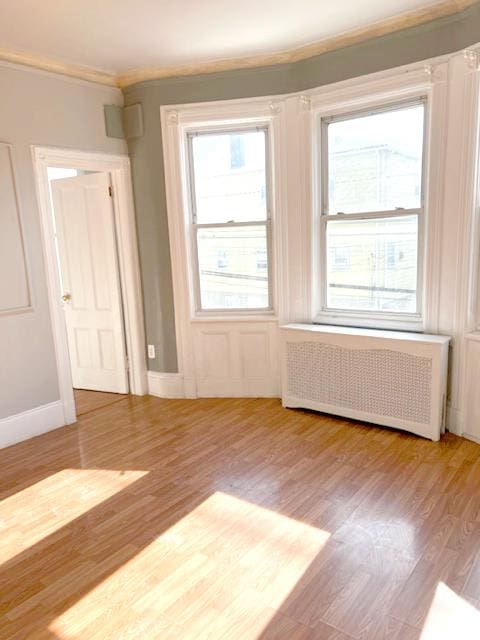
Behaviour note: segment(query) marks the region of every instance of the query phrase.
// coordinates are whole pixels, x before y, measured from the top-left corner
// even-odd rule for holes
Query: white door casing
[[[73,387],[78,388],[121,393],[128,393],[128,379],[120,281],[110,180],[109,173],[95,173],[57,180],[51,182],[64,302],[64,308],[72,374]]]
[[[147,393],[147,378],[144,322],[139,259],[130,165],[128,157],[124,155],[107,154],[52,147],[31,146],[42,235],[42,240],[48,288],[48,297],[58,374],[59,393],[65,424],[75,423],[76,415],[65,319],[61,299],[62,293],[54,232],[52,198],[48,174],[48,167],[69,168],[86,172],[106,172],[110,175],[113,191],[113,202],[123,305],[126,344],[129,366],[128,371],[130,394],[141,395]]]

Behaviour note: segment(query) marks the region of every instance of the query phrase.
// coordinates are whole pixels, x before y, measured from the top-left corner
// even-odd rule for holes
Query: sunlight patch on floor
[[[6,562],[49,536],[80,516],[88,512],[96,506],[108,499],[149,473],[148,471],[127,471],[96,469],[65,469],[46,478],[35,484],[4,499],[0,504],[0,564]]]
[[[275,614],[276,610],[289,595],[329,538],[330,534],[280,514],[221,492],[216,492],[146,547],[131,555],[122,566],[56,619],[48,628],[64,640],[91,639],[97,633],[102,637],[128,638],[149,637],[149,629],[154,636],[162,629],[162,639],[177,638],[222,638],[252,640],[258,638]]]
[[[421,636],[421,640],[450,640],[455,637],[464,640],[478,640],[480,636],[480,613],[474,606],[458,595],[441,581],[437,587]]]

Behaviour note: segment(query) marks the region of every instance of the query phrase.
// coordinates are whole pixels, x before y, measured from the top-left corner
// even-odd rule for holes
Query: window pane
[[[399,207],[407,209],[421,207],[424,106],[420,104],[395,110],[329,123],[328,128],[328,191],[329,195],[328,212],[331,216],[338,213],[370,212],[393,210]]]
[[[238,222],[266,220],[267,214],[267,188],[266,181],[265,130],[256,131],[214,134],[200,134],[192,137],[193,165],[197,223],[222,223],[232,221]]]
[[[352,220],[344,219],[327,222],[327,307],[336,309],[416,313],[417,253],[418,219],[416,215],[385,219]]]
[[[266,226],[252,226],[209,228],[199,228],[197,232],[201,305],[202,309],[252,309],[269,308]]]

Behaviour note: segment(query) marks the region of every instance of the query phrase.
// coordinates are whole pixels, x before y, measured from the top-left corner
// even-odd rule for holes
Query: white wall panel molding
[[[460,402],[463,412],[463,419],[459,421],[457,432],[480,444],[480,287],[480,178],[478,169],[479,119],[480,65],[480,47],[464,50],[464,56],[470,72],[467,76],[466,89],[470,99],[469,107],[475,122],[476,137],[475,142],[476,153],[470,175],[473,185],[473,201],[471,205],[471,224],[465,234],[465,244],[470,257],[468,290],[464,300],[466,306],[464,319],[465,327],[465,333],[460,345],[458,384],[460,389]]]
[[[473,70],[478,70],[480,66],[480,48],[478,47],[466,48],[463,53],[464,57],[467,62],[469,68]]]
[[[476,349],[472,340],[464,339],[464,335],[475,328],[475,312],[477,283],[479,234],[478,207],[476,199],[478,142],[479,91],[480,87],[477,55],[464,54],[452,57],[450,63],[449,86],[448,123],[444,176],[442,249],[441,258],[439,321],[439,329],[453,336],[451,353],[449,406],[451,418],[456,421],[448,426],[459,435],[471,429],[469,422],[475,414],[475,410],[469,406],[472,395],[470,390],[472,361],[471,352]]]
[[[432,65],[431,85],[427,95],[429,100],[427,116],[428,120],[427,133],[426,194],[425,208],[426,212],[424,264],[424,280],[423,317],[425,330],[435,333],[439,332],[439,310],[441,290],[441,278],[443,218],[444,179],[448,122],[449,117],[448,108],[448,89],[449,64],[445,62],[440,64]]]
[[[281,158],[282,166],[281,172],[285,179],[286,214],[279,230],[280,245],[278,253],[280,258],[277,267],[277,280],[279,291],[279,322],[308,321],[311,317],[311,277],[312,255],[311,251],[312,227],[311,204],[311,133],[312,129],[311,100],[308,95],[292,96],[286,100],[286,115],[284,127],[285,158]]]
[[[195,365],[197,392],[199,397],[277,397],[280,393],[279,366],[277,350],[277,323],[231,323],[225,322],[215,323],[196,323],[193,328],[193,336],[195,348]]]
[[[0,449],[17,443],[32,437],[37,436],[65,425],[63,405],[62,401],[57,401],[0,420]]]
[[[33,310],[32,291],[29,266],[25,244],[24,230],[23,225],[13,158],[13,148],[11,144],[0,142],[0,273],[9,277],[2,277],[0,284],[0,315],[24,313]]]
[[[168,223],[172,269],[177,355],[179,373],[183,376],[185,393],[186,397],[196,397],[196,390],[193,354],[193,345],[189,322],[189,295],[192,285],[189,272],[188,263],[190,259],[186,237],[186,224],[183,203],[186,197],[182,180],[183,147],[179,140],[178,122],[179,118],[177,109],[165,109],[161,111],[163,135],[163,146],[165,162],[166,195],[168,214]]]
[[[480,442],[480,391],[479,387],[480,381],[480,333],[475,332],[466,335],[464,339],[463,352],[465,357],[463,383],[464,413],[464,421],[460,426],[462,434],[471,439]]]
[[[447,404],[446,423],[448,427],[448,431],[456,435],[460,436],[464,436],[464,422],[465,422],[463,414],[457,409],[452,407],[451,405]]]

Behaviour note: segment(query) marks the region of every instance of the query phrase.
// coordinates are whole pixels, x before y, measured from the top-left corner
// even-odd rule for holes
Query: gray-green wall
[[[0,69],[0,141],[11,144],[22,226],[24,233],[26,259],[32,292],[32,311],[0,314],[0,419],[51,403],[59,400],[58,375],[50,320],[42,244],[31,151],[31,145],[53,146],[109,153],[127,153],[125,141],[108,138],[106,134],[103,109],[105,104],[123,105],[123,97],[119,90],[79,81],[18,66],[1,64]],[[0,278],[13,278],[13,273],[1,272]],[[0,214],[0,234],[2,217],[3,210]],[[15,269],[15,264],[10,264],[10,270]]]
[[[165,105],[281,94],[303,90],[457,51],[480,41],[480,2],[458,14],[292,64],[146,82],[127,88],[124,93],[126,105],[140,103],[143,108],[145,131],[143,137],[131,140],[128,145],[132,163],[144,294],[147,342],[155,345],[157,358],[150,361],[149,369],[174,373],[177,369],[173,296],[165,190],[162,142],[160,120],[160,106]]]

